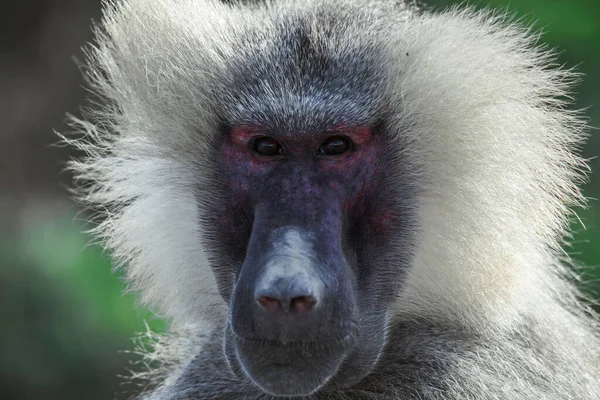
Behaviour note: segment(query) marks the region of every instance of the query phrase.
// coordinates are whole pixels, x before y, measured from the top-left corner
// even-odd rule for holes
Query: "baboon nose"
[[[285,312],[302,313],[310,311],[314,308],[318,301],[312,295],[301,295],[287,299],[283,296],[276,297],[265,295],[259,295],[257,301],[262,307],[264,309],[271,312],[281,310]]]

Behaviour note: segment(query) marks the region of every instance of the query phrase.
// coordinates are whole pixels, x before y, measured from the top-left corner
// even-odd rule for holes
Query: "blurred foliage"
[[[35,219],[23,226],[18,236],[9,236],[8,232],[0,232],[0,314],[3,322],[0,333],[3,339],[0,343],[0,383],[2,398],[27,399],[80,399],[84,389],[86,399],[111,399],[116,392],[121,394],[118,398],[129,398],[128,392],[133,390],[120,375],[129,375],[127,367],[139,358],[127,352],[135,350],[133,338],[146,330],[146,321],[153,330],[162,331],[166,323],[135,307],[132,295],[122,295],[124,288],[117,274],[111,277],[109,261],[98,246],[87,246],[87,237],[79,232],[85,227],[73,222],[73,212],[58,212],[58,218]]]
[[[132,338],[145,331],[145,320],[154,330],[162,331],[166,323],[135,307],[132,295],[122,295],[123,287],[118,274],[111,274],[109,262],[98,246],[87,245],[89,239],[81,232],[85,227],[75,219],[73,209],[51,206],[40,200],[24,211],[27,215],[15,224],[0,226],[0,347],[0,397],[7,399],[127,399],[137,388],[120,377],[136,366],[129,363],[137,357],[129,353],[134,347]],[[489,6],[507,10],[545,32],[542,40],[561,50],[559,62],[574,66],[587,75],[579,90],[576,107],[582,108],[600,103],[600,2],[593,0],[483,0],[473,4],[477,7]],[[585,231],[578,221],[573,224],[575,235],[567,251],[578,263],[588,266],[577,271],[587,280],[585,289],[600,300],[600,270],[592,268],[600,263],[599,205],[593,201],[590,208],[579,212],[579,216],[586,226]],[[595,131],[585,151],[586,158],[600,153],[600,135]],[[585,189],[586,196],[600,197],[600,179],[592,175],[590,184]],[[585,111],[597,127],[600,113],[597,106]],[[457,2],[448,0],[428,1],[434,8],[444,8]],[[599,160],[591,160],[592,169],[600,171]]]

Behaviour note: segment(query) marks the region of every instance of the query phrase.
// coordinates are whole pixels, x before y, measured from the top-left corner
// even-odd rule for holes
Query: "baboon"
[[[86,77],[96,99],[84,117],[72,121],[81,134],[64,138],[85,154],[71,163],[80,200],[103,217],[95,231],[143,302],[171,321],[171,333],[158,357],[170,362],[156,374],[163,377],[145,399],[262,399],[281,397],[314,399],[600,399],[599,330],[597,320],[566,275],[568,264],[560,247],[573,209],[584,201],[578,187],[586,165],[577,153],[587,134],[584,118],[566,107],[576,73],[555,67],[552,53],[536,44],[537,36],[501,14],[469,8],[430,12],[393,0],[313,0],[223,3],[209,0],[107,0],[95,43],[88,50]]]

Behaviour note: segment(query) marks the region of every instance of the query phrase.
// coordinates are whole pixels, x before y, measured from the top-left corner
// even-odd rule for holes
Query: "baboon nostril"
[[[277,299],[272,297],[264,296],[260,296],[258,299],[259,304],[265,309],[268,311],[275,311],[282,308],[282,304],[281,304],[280,300]]]
[[[301,313],[309,311],[315,306],[317,302],[316,299],[311,296],[300,296],[292,299],[290,305],[290,310],[297,313]]]
[[[315,298],[311,296],[297,296],[288,301],[283,301],[273,297],[267,296],[260,296],[257,300],[258,302],[265,310],[270,312],[280,310],[288,311],[296,313],[302,313],[310,311],[313,309],[317,302]]]

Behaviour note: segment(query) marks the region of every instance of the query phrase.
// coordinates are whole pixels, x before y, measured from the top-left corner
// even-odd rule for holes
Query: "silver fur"
[[[158,359],[175,359],[174,366],[150,399],[255,399],[267,397],[230,375],[215,336],[227,311],[206,258],[198,221],[204,209],[198,198],[206,199],[206,153],[219,131],[214,93],[228,93],[226,65],[256,65],[276,39],[283,22],[293,30],[295,21],[304,21],[336,58],[361,53],[355,49],[376,48],[385,50],[380,67],[390,73],[382,92],[395,111],[388,117],[396,139],[408,150],[397,159],[414,167],[419,184],[417,250],[391,318],[387,346],[374,372],[356,387],[314,397],[318,399],[600,399],[600,338],[597,320],[578,300],[579,293],[566,279],[562,239],[566,235],[572,208],[584,201],[577,186],[587,166],[576,153],[585,138],[586,125],[579,115],[566,109],[569,88],[578,75],[553,66],[553,55],[536,45],[537,37],[501,15],[469,9],[431,13],[381,0],[306,0],[274,2],[267,6],[231,7],[211,0],[120,0],[105,4],[104,18],[97,30],[97,44],[89,48],[87,77],[92,88],[107,104],[94,109],[87,120],[73,120],[82,136],[64,139],[87,154],[69,165],[75,173],[81,201],[97,211],[103,219],[94,232],[112,253],[115,264],[125,269],[131,289],[140,293],[142,301],[172,321],[172,333]],[[282,121],[289,113],[309,111],[275,82],[266,82],[263,91],[272,97],[221,98],[223,102],[239,101],[239,113],[231,109],[229,117],[243,119],[243,112],[279,111]],[[339,97],[321,100],[351,113],[354,105],[345,103],[342,87]],[[335,29],[327,30],[320,19],[336,14]],[[348,88],[361,84],[348,75]]]

